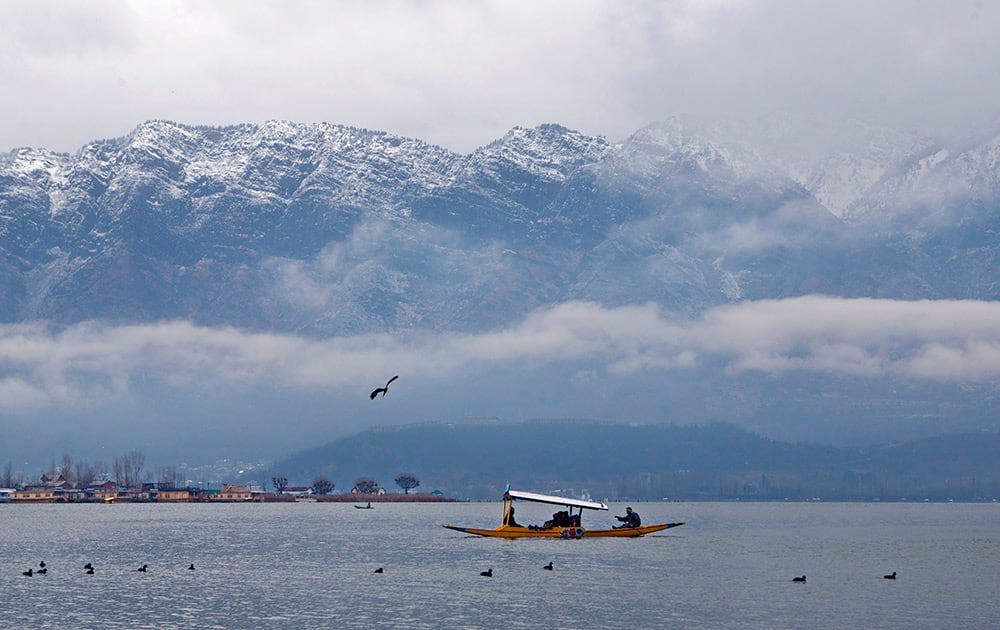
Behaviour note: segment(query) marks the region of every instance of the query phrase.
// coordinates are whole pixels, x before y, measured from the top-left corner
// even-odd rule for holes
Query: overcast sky
[[[0,3],[0,152],[24,145],[72,152],[90,140],[124,135],[145,119],[162,118],[184,123],[217,125],[273,119],[350,124],[415,137],[465,152],[495,139],[513,126],[554,122],[617,141],[647,123],[674,115],[745,118],[773,111],[823,117],[851,116],[943,136],[997,123],[1000,116],[1000,3],[988,1],[834,1],[680,0],[656,2],[538,1],[272,1],[31,0]]]
[[[72,152],[90,141],[124,135],[149,118],[192,124],[225,125],[274,119],[354,125],[422,139],[463,153],[490,142],[514,127],[554,122],[615,141],[652,122],[677,115],[720,120],[778,114],[840,121],[851,117],[948,138],[1000,125],[1000,2],[895,0],[760,1],[756,0],[592,1],[210,1],[33,0],[0,2],[0,153],[24,146]],[[510,328],[477,335],[374,335],[321,339],[203,327],[182,321],[115,327],[84,324],[57,331],[35,323],[0,326],[0,429],[27,444],[26,426],[63,431],[48,415],[81,408],[109,409],[141,395],[150,382],[198,403],[201,387],[227,391],[263,390],[283,405],[315,393],[367,403],[367,388],[386,379],[386,366],[410,376],[398,386],[436,390],[473,370],[521,372],[521,366],[552,366],[578,372],[574,382],[628,381],[637,374],[690,374],[712,361],[728,374],[775,377],[794,371],[833,377],[885,378],[923,384],[995,386],[1000,380],[1000,306],[994,302],[859,300],[809,296],[720,307],[681,323],[651,305],[612,308],[586,303],[553,304]],[[519,412],[548,418],[561,399],[534,404],[518,400]],[[323,417],[324,430],[335,436],[337,423]],[[444,418],[441,409],[428,407],[427,419]]]

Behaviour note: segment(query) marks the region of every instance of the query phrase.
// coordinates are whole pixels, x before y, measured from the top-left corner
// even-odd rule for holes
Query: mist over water
[[[631,540],[498,540],[467,537],[439,526],[445,523],[492,527],[499,517],[500,504],[376,504],[375,510],[356,510],[349,504],[154,505],[0,505],[0,615],[6,627],[198,628],[370,627],[433,628],[680,626],[729,628],[998,627],[1000,614],[995,602],[995,571],[1000,561],[1000,507],[995,504],[802,504],[634,503],[645,523],[682,520],[688,523],[663,535]],[[545,520],[545,507],[525,506],[517,515],[525,523]],[[50,574],[28,578],[20,573],[46,560]],[[612,524],[611,514],[584,515],[591,527]],[[807,584],[792,584],[791,577],[807,574]],[[93,562],[95,575],[84,575],[83,564]],[[624,505],[612,505],[612,513],[623,513]],[[897,570],[896,582],[881,578]],[[478,574],[493,567],[493,579]],[[551,560],[555,571],[540,569]],[[134,570],[148,563],[145,575]]]

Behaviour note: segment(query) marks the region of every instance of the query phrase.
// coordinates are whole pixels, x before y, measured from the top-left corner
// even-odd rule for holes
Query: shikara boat
[[[503,497],[501,520],[500,526],[494,529],[482,529],[463,527],[450,524],[443,525],[445,528],[473,535],[501,538],[565,538],[569,539],[607,537],[637,537],[682,525],[682,522],[654,524],[630,528],[626,527],[603,529],[594,529],[586,528],[581,524],[583,509],[608,511],[608,506],[601,502],[581,500],[507,489]],[[513,520],[514,501],[535,502],[566,507],[561,522],[555,518],[544,526],[537,527],[519,525]]]

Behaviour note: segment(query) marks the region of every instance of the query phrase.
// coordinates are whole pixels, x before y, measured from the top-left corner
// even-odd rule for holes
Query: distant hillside
[[[498,497],[508,482],[514,487],[608,498],[717,498],[776,499],[821,496],[828,499],[895,499],[933,494],[933,498],[970,499],[980,494],[1000,492],[1000,435],[993,433],[943,437],[861,451],[824,446],[773,441],[724,423],[700,426],[639,426],[561,421],[555,422],[436,424],[371,430],[304,451],[276,464],[273,470],[303,483],[322,473],[336,482],[338,491],[348,491],[357,477],[372,476],[390,490],[398,472],[412,472],[421,479],[421,490],[439,489],[452,496],[485,499]]]

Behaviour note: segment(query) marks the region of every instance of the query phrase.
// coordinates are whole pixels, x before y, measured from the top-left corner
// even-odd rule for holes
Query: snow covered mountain
[[[0,322],[43,320],[66,324],[91,319],[126,322],[181,318],[204,324],[327,334],[406,329],[471,330],[506,324],[542,304],[583,297],[609,305],[655,301],[682,314],[743,298],[782,297],[816,292],[847,296],[1000,299],[996,275],[1000,222],[1000,136],[956,150],[917,136],[856,128],[822,150],[792,152],[795,130],[776,126],[702,128],[671,120],[644,128],[617,144],[554,125],[513,129],[503,137],[466,155],[392,134],[329,124],[268,123],[217,128],[151,120],[123,138],[91,142],[74,155],[22,148],[0,156]]]

